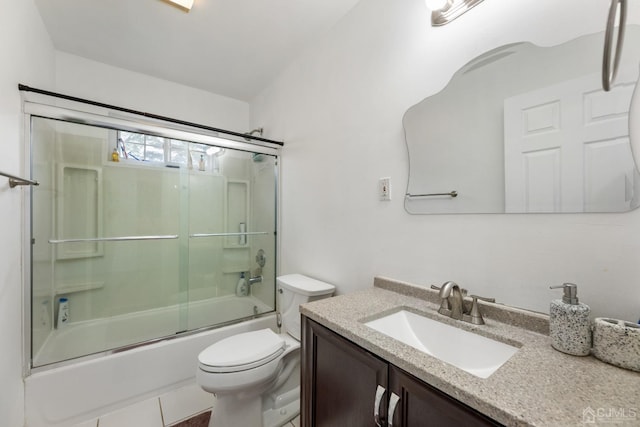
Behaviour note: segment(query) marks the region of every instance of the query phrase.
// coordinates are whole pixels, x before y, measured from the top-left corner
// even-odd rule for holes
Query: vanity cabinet
[[[303,427],[319,427],[400,426],[404,427],[435,426],[497,426],[501,425],[458,401],[344,338],[323,326],[303,316],[302,321],[302,339],[303,343],[301,373],[301,421]]]

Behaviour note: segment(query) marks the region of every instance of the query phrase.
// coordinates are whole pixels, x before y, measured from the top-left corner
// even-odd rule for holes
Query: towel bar
[[[24,185],[31,185],[38,186],[39,184],[37,181],[25,179],[3,172],[0,171],[0,176],[3,176],[9,178],[9,184],[10,188],[13,188],[17,186]]]
[[[446,193],[439,193],[419,194],[414,194],[406,193],[406,197],[409,198],[425,197],[444,196],[449,196],[453,198],[454,198],[458,196],[458,192],[456,190]]]

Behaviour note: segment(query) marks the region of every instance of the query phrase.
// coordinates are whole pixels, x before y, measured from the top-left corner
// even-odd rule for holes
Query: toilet
[[[330,297],[335,290],[335,286],[298,274],[279,276],[276,281],[278,304],[282,322],[282,332],[278,334],[270,329],[265,329],[242,333],[220,340],[203,350],[198,356],[197,382],[205,391],[215,394],[216,400],[208,427],[279,427],[297,416],[300,410],[300,376],[299,372],[301,325],[299,304]]]

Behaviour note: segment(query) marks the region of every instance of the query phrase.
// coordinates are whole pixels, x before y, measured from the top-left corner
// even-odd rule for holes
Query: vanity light
[[[440,26],[445,25],[483,1],[484,0],[425,0],[428,8],[432,10],[431,19],[432,26]]]
[[[195,0],[165,0],[167,1],[174,5],[175,5],[184,10],[187,12],[189,12],[193,5],[194,1]]]

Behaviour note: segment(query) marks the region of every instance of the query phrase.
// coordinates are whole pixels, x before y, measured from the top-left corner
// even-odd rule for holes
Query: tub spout
[[[249,285],[253,285],[253,284],[262,282],[263,280],[263,276],[261,275],[259,276],[252,277],[248,279]]]

